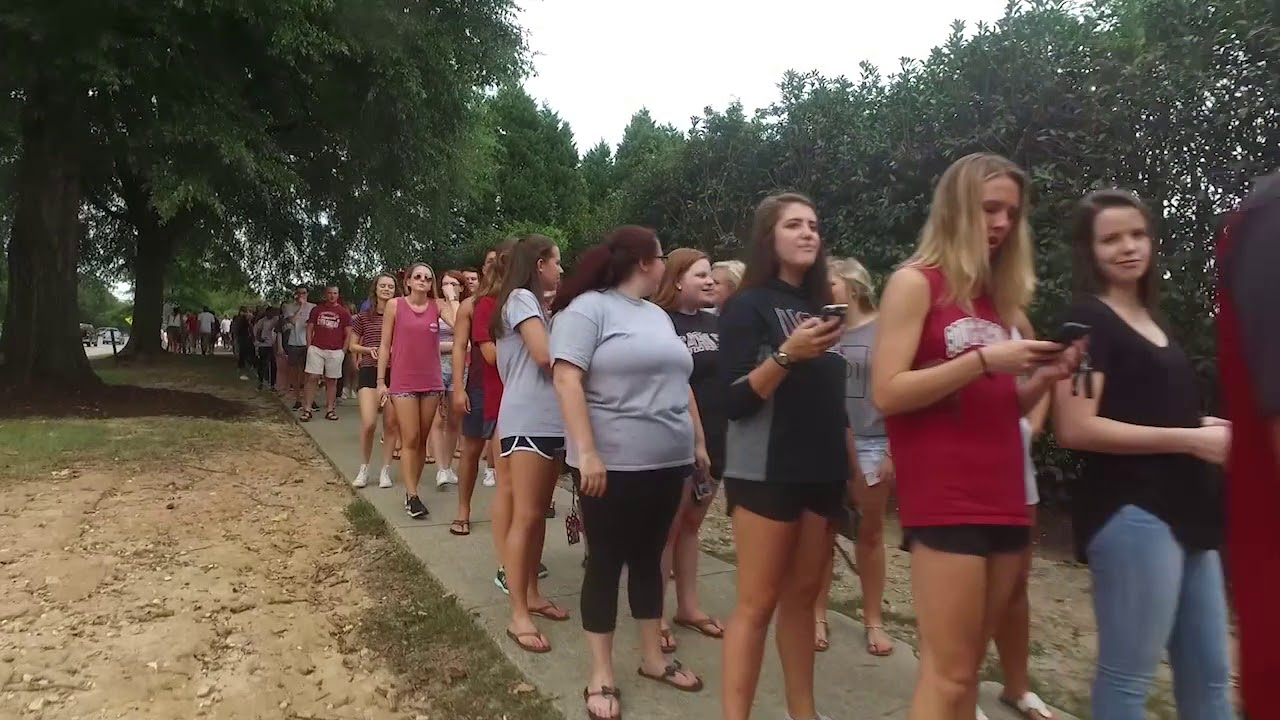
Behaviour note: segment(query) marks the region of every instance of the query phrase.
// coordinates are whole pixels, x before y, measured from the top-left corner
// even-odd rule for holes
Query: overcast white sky
[[[947,37],[952,20],[964,19],[970,29],[977,20],[993,21],[1002,16],[1007,0],[790,0],[766,3],[760,0],[521,0],[520,22],[527,31],[537,73],[524,84],[532,96],[551,105],[572,126],[580,153],[604,139],[616,145],[632,113],[646,106],[658,122],[670,122],[683,131],[707,104],[719,110],[737,98],[749,112],[769,104],[777,97],[776,86],[786,69],[857,77],[861,60],[873,61],[885,75],[898,69],[898,57],[922,57]]]

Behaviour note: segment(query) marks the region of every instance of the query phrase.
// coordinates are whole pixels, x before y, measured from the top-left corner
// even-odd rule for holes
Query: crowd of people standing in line
[[[1030,543],[1038,496],[1029,445],[1051,419],[1059,445],[1082,453],[1085,472],[1072,489],[1077,554],[1090,567],[1099,649],[1091,703],[1095,718],[1138,720],[1163,652],[1168,651],[1180,717],[1231,719],[1227,605],[1221,557],[1224,529],[1220,473],[1233,434],[1230,421],[1203,416],[1194,368],[1159,314],[1155,230],[1148,208],[1132,193],[1104,189],[1081,199],[1071,229],[1077,299],[1065,316],[1078,333],[1039,340],[1026,315],[1035,288],[1026,175],[998,155],[974,154],[957,161],[941,176],[915,253],[889,276],[878,302],[869,272],[854,258],[830,258],[814,203],[800,194],[771,195],[757,207],[746,261],[715,261],[693,248],[665,251],[654,230],[622,226],[580,256],[563,280],[559,247],[539,234],[505,241],[489,251],[480,270],[437,273],[425,262],[374,277],[367,306],[354,314],[327,288],[324,303],[309,307],[304,294],[259,321],[282,317],[289,333],[269,338],[303,391],[294,408],[310,421],[316,384],[323,377],[330,420],[346,354],[356,360],[363,460],[355,485],[366,486],[379,415],[384,439],[379,487],[394,486],[389,467],[397,457],[409,516],[428,515],[418,484],[430,451],[438,462],[437,484],[458,484],[453,536],[471,534],[471,502],[483,454],[496,485],[491,518],[497,586],[510,596],[508,638],[528,653],[553,650],[537,623],[571,618],[539,590],[546,511],[564,462],[576,493],[566,529],[586,536],[580,614],[591,655],[583,701],[591,718],[620,718],[622,697],[613,659],[620,573],[627,568],[627,599],[641,637],[638,675],[689,693],[703,689],[703,679],[675,659],[674,624],[723,641],[723,718],[745,720],[753,706],[769,624],[775,625],[789,719],[820,719],[814,696],[814,656],[830,646],[825,615],[836,530],[854,510],[866,651],[876,657],[895,652],[881,615],[885,569],[884,520],[891,492],[897,496],[920,640],[920,668],[909,718],[982,718],[976,703],[980,665],[994,638],[1007,681],[1002,701],[1032,720],[1052,717],[1028,680]],[[736,605],[726,623],[707,614],[697,602],[697,531],[721,484],[732,523],[738,568]],[[673,576],[676,611],[664,618],[664,597]]]

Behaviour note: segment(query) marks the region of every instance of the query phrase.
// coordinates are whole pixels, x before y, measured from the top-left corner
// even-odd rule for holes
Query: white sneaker
[[[450,483],[456,486],[459,482],[458,477],[455,471],[452,467],[449,467],[445,469],[448,474]]]
[[[379,479],[379,488],[391,488],[393,485],[393,481],[390,472],[390,466],[384,466],[382,467]]]
[[[438,490],[449,484],[450,481],[448,472],[445,470],[438,470],[436,474],[436,486]]]
[[[368,483],[368,465],[363,463],[360,467],[356,477],[352,483],[353,487],[360,488],[366,487]]]
[[[482,483],[484,487],[494,487],[496,484],[496,476],[495,471],[491,468],[486,468]]]

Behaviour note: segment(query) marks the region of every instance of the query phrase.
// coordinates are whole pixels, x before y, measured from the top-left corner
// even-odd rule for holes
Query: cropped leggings
[[[685,481],[692,469],[684,466],[646,471],[608,471],[605,493],[599,497],[580,496],[581,514],[588,547],[588,552],[581,593],[581,616],[584,630],[591,633],[612,633],[616,627],[620,580],[623,567],[627,567],[629,604],[633,618],[643,620],[659,619],[663,615],[663,583],[661,559],[668,533],[680,503]],[[581,482],[577,470],[571,468],[575,484]]]

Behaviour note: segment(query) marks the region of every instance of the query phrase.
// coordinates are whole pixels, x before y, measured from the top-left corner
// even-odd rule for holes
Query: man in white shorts
[[[332,285],[325,288],[324,302],[312,309],[306,325],[307,351],[305,366],[304,400],[299,420],[306,422],[312,418],[311,408],[317,383],[323,376],[326,390],[326,419],[337,421],[336,406],[337,380],[343,376],[346,334],[351,322],[351,312],[339,302],[339,289]]]

